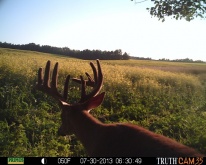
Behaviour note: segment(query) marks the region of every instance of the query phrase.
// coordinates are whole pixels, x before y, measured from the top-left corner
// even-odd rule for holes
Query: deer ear
[[[105,94],[105,92],[104,92],[100,94],[94,97],[93,97],[89,100],[82,104],[84,104],[84,106],[85,110],[89,110],[88,111],[97,107],[101,104],[104,98]]]

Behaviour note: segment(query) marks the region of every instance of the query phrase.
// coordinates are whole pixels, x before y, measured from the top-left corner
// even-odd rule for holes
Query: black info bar
[[[206,157],[1,157],[0,160],[0,165],[22,165],[20,164],[27,165],[33,165],[31,164],[38,165],[74,165],[94,165],[115,164],[120,165],[124,164],[129,165],[177,165],[206,165]]]

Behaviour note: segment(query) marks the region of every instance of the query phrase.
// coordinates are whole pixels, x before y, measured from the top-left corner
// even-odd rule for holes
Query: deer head
[[[69,117],[73,115],[71,114],[80,111],[88,111],[88,113],[91,109],[95,108],[101,104],[104,98],[105,93],[104,92],[100,94],[99,93],[102,87],[103,81],[103,77],[101,68],[99,60],[97,60],[97,62],[98,72],[97,70],[92,62],[90,62],[91,67],[93,71],[94,79],[92,79],[90,75],[87,72],[85,73],[88,78],[88,80],[84,80],[82,75],[81,77],[80,75],[80,79],[75,78],[71,79],[76,82],[81,84],[81,96],[80,100],[76,103],[68,103],[67,101],[69,85],[70,75],[68,75],[65,81],[64,87],[63,94],[59,93],[57,88],[58,72],[58,63],[55,64],[51,80],[50,79],[51,69],[50,71],[51,63],[50,61],[47,62],[43,79],[43,69],[39,67],[38,76],[38,82],[36,86],[37,89],[51,96],[58,101],[59,101],[61,109],[62,109],[61,117],[62,123],[59,129],[58,134],[61,135],[68,135],[73,133],[73,127],[71,123],[70,122]],[[85,88],[86,90],[86,85],[93,87],[91,92],[87,94]]]

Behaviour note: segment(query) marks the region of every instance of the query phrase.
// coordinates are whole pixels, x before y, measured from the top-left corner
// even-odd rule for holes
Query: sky
[[[14,44],[24,44],[33,43],[43,45],[47,45],[59,47],[67,47],[71,49],[82,50],[86,49],[108,51],[119,49],[123,52],[127,52],[130,56],[143,57],[149,57],[153,59],[160,59],[165,58],[171,60],[189,58],[195,60],[199,60],[206,61],[206,19],[196,19],[190,22],[183,20],[176,20],[168,17],[165,22],[161,22],[157,18],[150,15],[146,8],[152,6],[151,0],[145,2],[139,3],[129,0],[0,0],[0,42],[6,42]]]

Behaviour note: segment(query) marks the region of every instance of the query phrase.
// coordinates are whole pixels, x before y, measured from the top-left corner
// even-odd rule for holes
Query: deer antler
[[[90,65],[93,71],[94,79],[92,79],[92,78],[88,72],[85,72],[86,76],[87,76],[88,80],[85,80],[87,86],[89,86],[94,87],[96,82],[97,82],[98,74],[97,76],[97,71],[93,63],[91,62],[90,61]],[[82,83],[81,78],[80,79],[74,78],[72,80],[80,84]],[[99,60],[97,60],[98,70],[100,70],[100,74],[102,74],[102,73]]]
[[[51,63],[52,62],[48,61],[47,62],[45,70],[44,79],[43,78],[43,69],[41,68],[39,68],[38,73],[38,84],[37,82],[36,88],[41,91],[42,91],[51,96],[57,100],[62,101],[66,101],[66,100],[68,96],[68,87],[70,76],[71,75],[68,75],[65,82],[63,95],[60,94],[57,89],[58,70],[58,62],[55,64],[52,76],[52,80],[50,85],[50,69]]]
[[[43,79],[43,69],[41,68],[39,68],[38,75],[38,82],[36,86],[37,89],[44,92],[49,95],[58,100],[62,102],[66,102],[68,95],[68,86],[70,78],[70,76],[68,75],[65,82],[63,95],[60,94],[57,89],[58,69],[58,63],[55,64],[52,76],[52,80],[50,85],[50,69],[51,63],[49,60],[46,65],[44,77]],[[97,60],[98,72],[97,71],[97,70],[92,62],[90,62],[90,64],[92,68],[94,76],[94,80],[92,79],[90,75],[86,72],[86,74],[89,80],[86,82],[83,78],[81,75],[79,80],[75,78],[71,80],[82,84],[81,95],[81,97],[78,103],[82,103],[97,95],[101,89],[103,81],[103,77],[101,68],[99,60]],[[86,84],[93,87],[93,90],[88,94],[86,94],[85,87],[86,89]]]
[[[88,72],[85,73],[88,78],[88,80],[83,80],[83,78],[84,77],[80,76],[80,79],[74,78],[72,80],[78,83],[81,83],[82,85],[81,95],[81,99],[80,99],[79,103],[82,103],[95,96],[98,94],[102,87],[103,81],[103,76],[99,60],[96,60],[97,62],[98,73],[97,70],[92,62],[90,62],[90,65],[93,71],[94,79],[92,79]],[[91,93],[87,94],[86,95],[85,87],[86,85],[89,86],[93,87],[93,89]]]

